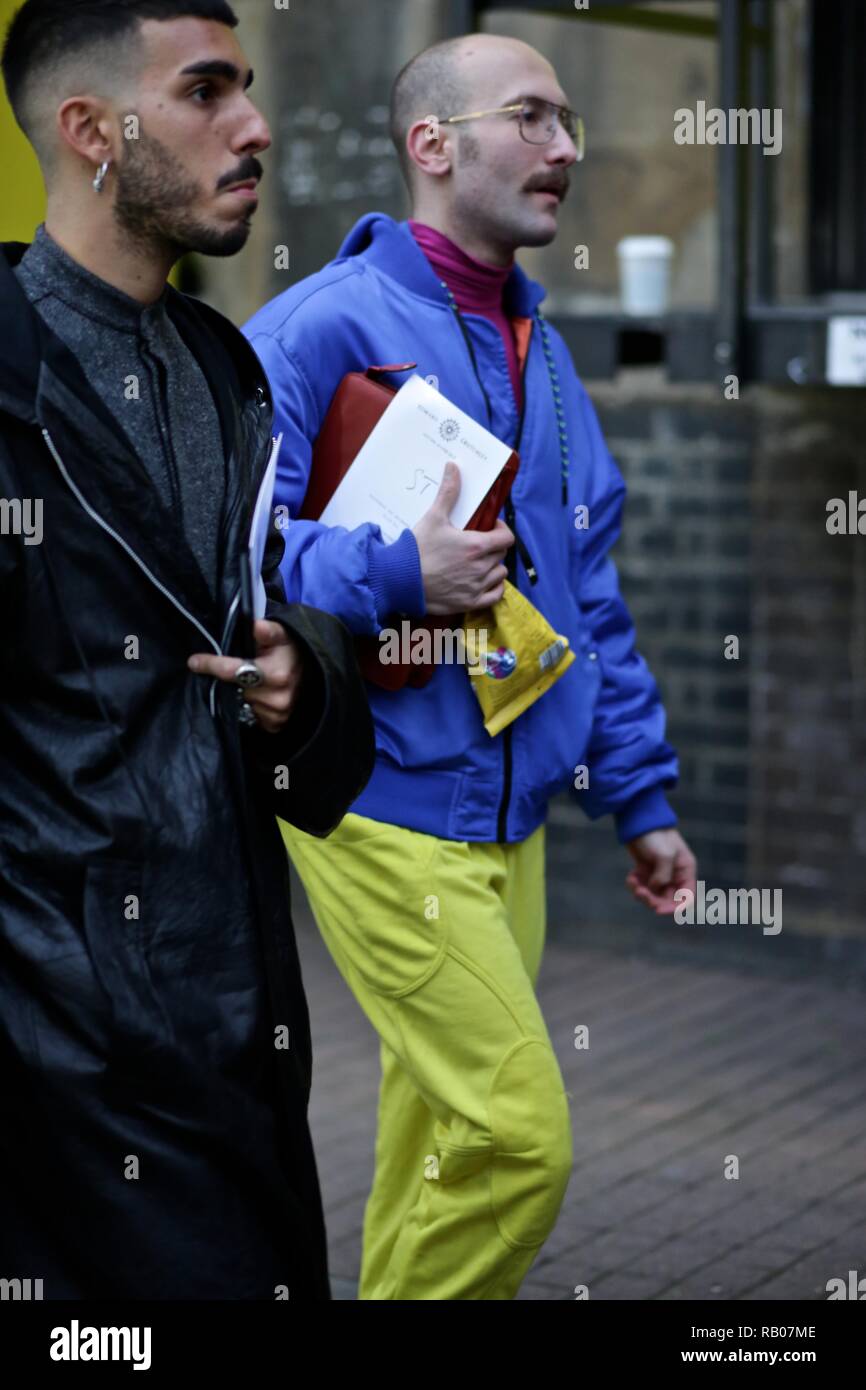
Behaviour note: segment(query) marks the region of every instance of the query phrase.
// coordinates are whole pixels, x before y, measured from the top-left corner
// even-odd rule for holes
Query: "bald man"
[[[356,224],[333,262],[262,309],[245,328],[268,373],[285,442],[277,497],[295,516],[307,489],[313,445],[342,376],[378,363],[415,362],[447,398],[520,452],[520,470],[505,514],[488,535],[458,531],[448,521],[461,481],[449,475],[426,516],[388,545],[373,524],[348,530],[303,520],[289,525],[282,572],[288,595],[336,614],[357,634],[376,635],[405,616],[460,614],[498,602],[506,575],[568,641],[577,659],[550,689],[496,738],[488,736],[466,669],[442,664],[427,685],[395,692],[369,687],[377,734],[377,764],[370,783],[327,844],[285,824],[283,834],[334,960],[381,1037],[382,1070],[375,1180],[365,1213],[361,1299],[511,1299],[557,1219],[571,1167],[571,1127],[562,1078],[534,992],[545,932],[544,824],[550,797],[574,785],[589,817],[611,814],[634,863],[626,882],[637,899],[657,912],[673,911],[675,890],[693,884],[695,864],[665,797],[678,772],[655,682],[634,646],[634,632],[608,553],[619,531],[624,485],[564,345],[539,312],[543,292],[514,262],[516,248],[552,242],[573,166],[582,152],[582,129],[548,60],[516,39],[472,34],[425,50],[400,72],[391,97],[392,135],[412,199],[413,217],[403,224],[375,212]],[[412,459],[398,458],[394,470],[412,470]]]

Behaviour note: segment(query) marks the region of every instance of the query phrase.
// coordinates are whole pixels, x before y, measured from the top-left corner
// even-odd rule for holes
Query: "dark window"
[[[863,68],[866,57],[866,4],[842,0],[812,0],[812,102],[813,136],[811,163],[811,293],[866,290],[866,100],[863,85]]]

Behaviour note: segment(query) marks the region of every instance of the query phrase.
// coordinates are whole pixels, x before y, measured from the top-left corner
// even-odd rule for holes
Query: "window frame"
[[[812,125],[809,156],[808,296],[793,306],[775,303],[771,225],[773,163],[758,147],[725,144],[717,147],[719,261],[716,302],[712,311],[674,311],[662,318],[641,320],[614,312],[550,315],[566,339],[582,376],[613,377],[620,365],[665,361],[672,381],[722,380],[735,373],[741,383],[750,380],[801,385],[827,384],[826,348],[830,318],[866,315],[866,235],[857,245],[857,228],[866,225],[865,184],[845,171],[863,168],[866,151],[866,107],[857,110],[855,68],[866,51],[866,8],[857,19],[853,7],[841,22],[816,0],[810,0],[810,36],[806,78],[810,86],[810,110],[815,111],[814,95],[832,91],[835,105],[824,107]],[[772,38],[769,0],[716,0],[716,19],[675,14],[679,0],[667,0],[668,11],[648,11],[639,0],[590,0],[589,9],[576,11],[573,0],[449,0],[449,34],[476,31],[483,15],[494,10],[514,10],[588,22],[714,37],[719,47],[718,105],[723,109],[770,106],[772,87]],[[833,85],[841,61],[851,80]]]

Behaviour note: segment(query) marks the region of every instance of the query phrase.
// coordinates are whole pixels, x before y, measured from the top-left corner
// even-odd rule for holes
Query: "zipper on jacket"
[[[509,724],[503,732],[503,788],[497,819],[497,840],[504,843],[507,839],[507,820],[511,795],[513,772],[513,750],[512,745],[513,725]],[[515,537],[515,544],[519,552],[531,584],[535,584],[538,577],[530,555],[518,532],[513,501],[510,492],[505,506],[506,520]],[[522,437],[526,410],[527,394],[524,384],[520,414],[514,448],[518,452]],[[510,581],[516,585],[516,559],[512,549],[508,556],[507,566]]]
[[[538,580],[538,574],[529,552],[518,531],[513,503],[510,494],[505,504],[506,522],[513,533],[515,538],[515,546],[523,563],[530,584],[535,585]]]
[[[163,362],[151,350],[142,338],[139,345],[139,349],[144,359],[149,359],[155,365],[158,387],[158,406],[156,414],[157,430],[159,434],[170,489],[179,520],[183,526],[183,500],[176,454],[170,432],[170,420],[167,403],[167,372]]]
[[[503,732],[503,786],[497,816],[497,841],[504,843],[507,837],[507,820],[511,794],[513,767],[513,757],[512,742],[513,724],[509,724]],[[516,580],[516,559],[513,548],[508,552],[506,563],[509,579],[513,584]],[[514,509],[509,496],[506,512],[507,524],[513,528]]]
[[[90,505],[74,483],[47,429],[42,428],[43,437],[68,486],[88,515],[120,545],[135,562],[150,581],[172,604],[179,612],[189,620],[202,635],[217,655],[223,655],[223,648],[199,621],[156,577],[141,558],[134,552],[128,544]],[[211,712],[215,718],[215,702],[214,698],[216,679],[211,686],[210,704]]]
[[[513,727],[510,723],[503,732],[503,789],[497,816],[497,840],[505,843],[507,836],[507,823],[513,776],[513,762],[512,741]],[[513,502],[510,493],[505,506],[506,522],[515,535],[515,543],[531,584],[536,584],[538,577],[537,572],[527,548],[518,533]],[[467,328],[455,303],[453,308],[469,354],[475,376],[486,405],[489,425],[492,433],[492,413],[489,398],[480,375],[474,350]],[[517,433],[513,448],[518,452],[523,432],[527,400],[527,393],[524,385]],[[513,548],[508,552],[506,563],[509,579],[516,584],[516,561]],[[523,371],[530,355],[528,347]]]

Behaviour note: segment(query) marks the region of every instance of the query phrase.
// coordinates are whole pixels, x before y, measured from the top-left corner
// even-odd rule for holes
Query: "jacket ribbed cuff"
[[[390,614],[404,613],[414,616],[425,616],[426,607],[418,546],[413,532],[407,527],[394,543],[386,545],[373,541],[371,545],[368,576],[380,626],[384,626]]]
[[[639,793],[620,810],[615,815],[618,840],[624,844],[653,830],[672,827],[677,824],[677,817],[667,800],[660,786],[653,786]]]

